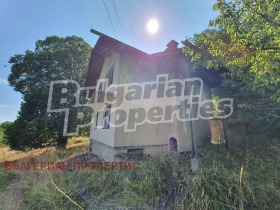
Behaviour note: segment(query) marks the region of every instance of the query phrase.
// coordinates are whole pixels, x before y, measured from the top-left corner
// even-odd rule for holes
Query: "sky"
[[[93,47],[99,37],[89,32],[92,28],[102,33],[117,39],[148,53],[155,53],[165,50],[167,43],[173,39],[179,43],[187,37],[192,37],[194,33],[199,33],[207,28],[209,21],[217,16],[217,12],[212,11],[212,7],[216,0],[149,0],[115,0],[118,17],[116,14],[113,0],[39,0],[0,0],[0,105],[0,123],[6,121],[15,121],[22,101],[22,97],[20,93],[14,91],[12,87],[8,84],[7,79],[10,72],[9,58],[16,54],[24,54],[26,50],[34,50],[36,41],[45,39],[48,36],[55,35],[63,37],[74,35],[81,37]],[[159,26],[159,30],[154,35],[147,32],[147,23],[152,19],[157,19]],[[104,2],[106,3],[112,23],[110,21]]]

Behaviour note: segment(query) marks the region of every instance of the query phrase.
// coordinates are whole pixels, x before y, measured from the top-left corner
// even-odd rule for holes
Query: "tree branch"
[[[246,6],[254,12],[269,22],[274,24],[278,26],[280,26],[280,23],[274,21],[267,17],[269,16],[267,14],[263,14],[259,12],[255,9],[251,7],[251,6],[244,2],[246,1],[242,0],[241,0],[245,6]]]
[[[189,42],[190,41],[184,40],[186,41],[182,41],[181,43],[188,47],[189,47],[193,50],[198,53],[202,53],[202,50],[200,49],[196,46]]]

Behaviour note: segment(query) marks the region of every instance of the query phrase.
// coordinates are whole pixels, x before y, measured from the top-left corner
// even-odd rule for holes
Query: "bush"
[[[0,145],[7,145],[8,143],[8,141],[6,131],[13,123],[8,121],[4,122],[0,124]]]

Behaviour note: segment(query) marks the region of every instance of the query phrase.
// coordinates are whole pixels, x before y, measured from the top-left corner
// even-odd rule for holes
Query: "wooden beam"
[[[91,29],[90,32],[95,34],[99,36],[106,36],[106,35],[100,32],[93,29]]]
[[[183,44],[184,44],[184,45],[189,47],[195,51],[199,53],[203,53],[201,52],[203,51],[196,46],[189,42],[190,41],[185,40],[185,41],[180,42]]]

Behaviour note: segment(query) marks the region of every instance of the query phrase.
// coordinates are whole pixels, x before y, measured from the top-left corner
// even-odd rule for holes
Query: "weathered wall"
[[[226,127],[227,137],[229,141],[241,139],[246,139],[246,135],[247,137],[251,128],[247,125],[243,123],[238,123],[234,124],[227,124]],[[211,135],[213,143],[218,143],[224,140],[224,127],[222,121],[219,119],[212,119],[214,120],[210,120],[211,130]]]
[[[192,149],[192,145],[190,133],[190,123],[174,120],[173,122],[161,124],[152,124],[144,123],[143,125],[137,126],[136,132],[124,132],[124,127],[115,128],[91,130],[91,139],[95,140],[103,143],[99,144],[93,145],[93,152],[105,154],[106,159],[111,159],[116,152],[126,152],[126,149],[116,150],[118,148],[140,147],[145,148],[143,152],[152,153],[157,153],[168,150],[169,139],[173,137],[177,140],[179,152],[185,151],[189,151]],[[168,74],[170,79],[182,79],[190,76],[191,64],[187,62],[185,57],[183,56],[176,57],[176,62],[171,62],[167,59],[160,59],[156,57],[147,57],[142,59],[132,54],[128,51],[123,51],[123,52],[112,54],[110,57],[106,58],[101,72],[100,78],[104,78],[109,70],[114,65],[114,83],[119,84],[125,84],[133,82],[142,82],[155,81],[158,74]],[[199,120],[193,122],[193,135],[197,146],[201,145],[209,139],[210,135],[210,125],[208,120]],[[203,99],[207,99],[211,98],[210,89],[206,85],[203,94]],[[113,108],[122,102],[117,98],[117,102],[111,107]],[[99,124],[102,124],[102,118],[99,116]],[[139,106],[140,101],[135,101],[135,105]],[[148,59],[153,59],[152,62],[158,65],[151,65],[151,60]],[[116,120],[111,115],[111,121]],[[153,104],[158,105],[156,99]],[[187,108],[182,105],[182,109]],[[106,145],[110,146],[111,148],[107,147]]]
[[[217,119],[212,119],[211,121],[210,119],[211,134],[212,142],[215,143],[220,143],[224,138],[223,124],[221,120]]]
[[[115,145],[115,130],[113,129],[91,129],[90,136],[91,139],[95,139],[103,143],[112,147],[116,146]],[[111,67],[114,67],[114,76],[113,83],[116,83],[116,78],[118,77],[119,71],[119,54],[117,53],[115,53],[110,56],[106,57],[105,61],[104,59],[104,64],[102,68],[102,69],[99,80],[100,79],[105,79],[106,76]],[[104,113],[100,112],[99,114],[98,112],[98,125],[101,126],[103,125],[103,119]],[[110,119],[114,122],[114,118]]]

